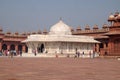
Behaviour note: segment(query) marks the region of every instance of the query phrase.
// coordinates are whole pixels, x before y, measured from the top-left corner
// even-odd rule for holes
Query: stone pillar
[[[115,52],[113,40],[111,43],[111,50],[112,54]]]
[[[10,44],[7,45],[7,50],[10,50]]]
[[[69,53],[69,46],[67,42],[66,45],[67,53]]]
[[[92,47],[92,51],[93,51],[97,50],[94,48],[96,48],[95,44],[90,47]]]
[[[38,53],[37,47],[38,49],[38,43],[34,43],[33,42],[36,53]]]
[[[26,46],[24,44],[22,47],[22,52],[25,52],[26,48]]]
[[[114,53],[114,46],[112,40],[110,40],[108,45],[109,51],[109,56],[113,51]]]
[[[109,42],[108,45],[108,53],[111,53],[111,42]]]
[[[105,50],[106,48],[106,43],[103,44],[104,48]]]
[[[18,51],[18,45],[15,45],[15,50]]]
[[[96,51],[99,52],[99,44],[96,44]]]
[[[15,48],[16,54],[19,54],[18,49],[18,45],[16,43]]]
[[[28,49],[28,53],[32,53],[32,48],[30,46]]]

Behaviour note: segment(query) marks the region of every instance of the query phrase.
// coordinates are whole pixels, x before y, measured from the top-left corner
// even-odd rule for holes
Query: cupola
[[[10,35],[11,33],[9,30],[6,34]]]
[[[103,27],[101,28],[105,29],[109,27],[108,26],[107,24],[103,24]]]
[[[93,30],[95,30],[99,29],[98,26],[99,25],[94,25]]]
[[[33,35],[37,33],[36,32],[32,32]]]
[[[46,29],[44,29],[43,32],[43,34],[47,34],[48,33]]]
[[[41,30],[38,30],[37,34],[41,34],[42,33]]]
[[[15,35],[19,35],[19,33],[17,32],[15,32]]]
[[[90,30],[90,26],[88,24],[85,26],[85,30]]]
[[[81,31],[82,30],[80,26],[79,25],[76,29],[76,31]]]
[[[111,13],[112,14],[108,17],[108,21],[111,21],[109,22],[114,21],[115,21],[115,18],[113,14]]]
[[[117,19],[118,20],[120,21],[120,14],[118,14]]]

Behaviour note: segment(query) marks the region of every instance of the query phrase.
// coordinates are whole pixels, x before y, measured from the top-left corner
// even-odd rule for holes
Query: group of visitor
[[[85,57],[85,54],[87,57],[87,54],[84,53],[84,50],[81,54],[79,51],[76,51],[74,58]],[[90,51],[88,55],[89,59],[90,58],[94,58],[95,57],[95,53],[94,50],[92,54],[91,51]]]
[[[78,58],[81,57],[79,56],[84,57],[84,50],[81,54],[79,51],[76,51],[76,53],[74,57],[74,58]]]
[[[11,57],[19,55],[22,56],[22,51],[20,49],[19,51],[13,50],[2,50],[4,51],[0,51],[1,56],[10,56]]]

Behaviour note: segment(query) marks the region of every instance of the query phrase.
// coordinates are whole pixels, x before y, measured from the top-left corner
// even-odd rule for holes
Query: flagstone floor
[[[35,58],[29,57],[31,58],[23,57],[16,57],[12,58],[4,57],[0,57],[0,80],[120,80],[120,60],[114,59],[102,59],[100,58],[92,59],[70,58]]]

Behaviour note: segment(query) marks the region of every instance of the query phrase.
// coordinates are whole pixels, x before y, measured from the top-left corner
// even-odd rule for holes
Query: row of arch
[[[7,45],[8,46],[7,44],[3,44],[2,47],[3,52],[4,50],[16,50],[15,45],[13,44],[11,44],[9,49],[8,49]],[[18,45],[17,48],[18,51],[23,51],[23,45]],[[25,52],[29,51],[28,50],[28,47],[26,45],[25,47]]]

